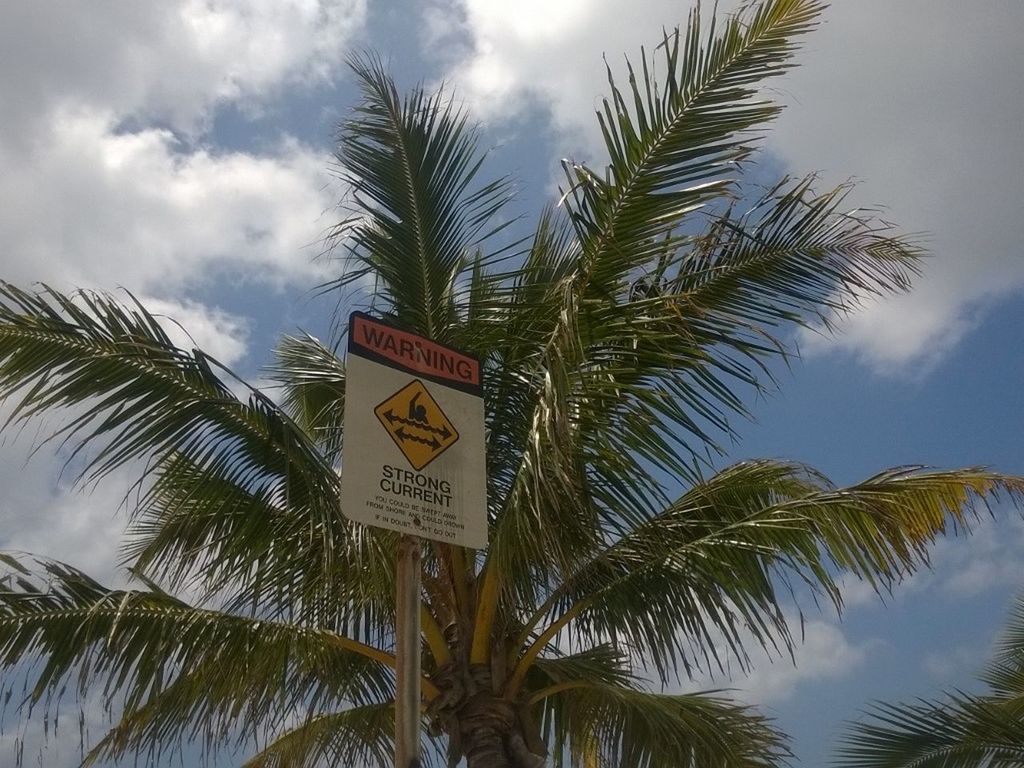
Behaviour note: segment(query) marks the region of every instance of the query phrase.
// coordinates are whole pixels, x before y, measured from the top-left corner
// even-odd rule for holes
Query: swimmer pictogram
[[[374,413],[414,470],[421,470],[439,456],[459,439],[457,430],[431,395],[422,381],[417,378],[376,406]]]

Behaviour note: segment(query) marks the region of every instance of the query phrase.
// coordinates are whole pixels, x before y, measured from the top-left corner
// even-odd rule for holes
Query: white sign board
[[[479,360],[454,349],[385,324],[360,312],[350,316],[346,377],[341,492],[342,512],[353,521],[479,550],[487,544],[486,475],[482,386]]]

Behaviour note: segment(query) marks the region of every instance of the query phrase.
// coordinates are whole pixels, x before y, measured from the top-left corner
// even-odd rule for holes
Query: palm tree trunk
[[[459,719],[460,741],[466,757],[468,768],[543,768],[546,764],[546,758],[531,751],[528,747],[514,707],[507,701],[494,695],[477,695],[470,699],[461,710]]]
[[[505,748],[504,740],[501,735],[495,731],[474,730],[464,736],[466,741],[465,745],[467,765],[468,768],[519,768],[512,761]]]
[[[505,738],[515,724],[515,713],[511,704],[489,693],[477,693],[468,700],[461,709],[459,721],[462,747],[465,751],[468,768],[519,768],[513,762],[505,747]]]

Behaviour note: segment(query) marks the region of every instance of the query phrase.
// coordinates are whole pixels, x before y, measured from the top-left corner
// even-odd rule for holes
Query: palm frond
[[[338,226],[332,236],[344,240],[353,262],[336,286],[363,279],[372,280],[381,311],[411,330],[438,341],[450,343],[452,330],[458,325],[452,301],[458,277],[469,267],[475,249],[503,226],[491,224],[506,200],[508,184],[502,180],[474,186],[484,158],[476,151],[476,136],[466,117],[442,94],[430,96],[417,87],[403,99],[377,59],[366,57],[349,60],[363,93],[363,100],[339,132],[339,170],[351,188],[359,212]]]
[[[577,164],[565,164],[569,186],[565,199],[584,252],[584,295],[599,297],[634,270],[656,260],[662,251],[664,235],[671,235],[685,215],[724,195],[738,162],[748,156],[752,130],[761,129],[780,111],[778,105],[757,96],[757,87],[765,80],[790,68],[798,37],[812,29],[823,6],[818,0],[769,0],[723,20],[714,20],[706,31],[699,9],[692,12],[685,33],[677,31],[661,45],[662,71],[652,72],[643,53],[641,72],[628,65],[629,89],[623,94],[609,69],[610,99],[597,114],[611,160],[606,176]]]
[[[244,763],[241,768],[291,768],[297,766],[314,765],[318,759],[339,766],[377,766],[383,768],[394,764],[394,705],[390,701],[316,716],[290,729]]]
[[[351,189],[349,216],[332,233],[349,269],[323,289],[356,286],[390,322],[480,356],[485,390],[490,547],[485,556],[438,543],[424,554],[425,713],[432,738],[449,735],[449,760],[503,751],[523,764],[539,760],[548,741],[556,766],[768,768],[787,757],[784,740],[764,718],[715,694],[653,694],[647,681],[747,660],[748,648],[792,649],[784,593],[843,603],[837,579],[848,572],[882,592],[922,565],[937,534],[971,523],[978,503],[1003,493],[1020,502],[1024,480],[975,468],[947,472],[899,467],[844,489],[801,464],[744,461],[704,479],[747,394],[764,388],[794,326],[825,324],[864,297],[907,288],[919,251],[869,212],[844,211],[846,186],[818,194],[811,179],[780,182],[745,211],[736,171],[779,108],[756,92],[765,80],[791,67],[798,37],[816,25],[822,0],[761,0],[709,25],[697,10],[686,27],[628,66],[628,87],[609,74],[611,93],[598,116],[610,157],[606,171],[567,161],[563,205],[544,213],[525,254],[493,238],[505,225],[506,181],[482,182],[475,130],[450,98],[417,88],[403,98],[376,58],[351,61],[364,99],[339,133],[339,171]],[[283,408],[253,388],[241,399],[228,371],[203,353],[178,349],[145,308],[95,293],[26,292],[0,282],[0,399],[13,403],[12,425],[63,410],[67,418],[53,438],[88,482],[125,466],[146,468],[133,493],[126,559],[147,590],[110,590],[66,565],[0,554],[0,669],[19,671],[0,680],[0,696],[28,677],[27,705],[91,691],[125,716],[90,753],[88,762],[145,754],[155,760],[181,744],[263,748],[249,768],[281,768],[321,760],[388,764],[393,724],[394,533],[361,528],[338,514],[345,368],[331,347],[307,335],[282,340],[272,372],[285,391]],[[961,731],[944,724],[942,708],[886,709],[865,732],[864,768],[887,745],[958,767],[966,755],[912,728],[937,722],[990,764],[1009,763],[1024,700],[1024,657],[1008,645],[987,673],[994,696],[950,698]]]
[[[738,464],[690,490],[665,512],[624,535],[557,589],[526,625],[533,626],[549,609],[553,616],[520,664],[520,680],[530,660],[564,627],[573,625],[584,643],[610,640],[654,664],[662,677],[693,664],[723,664],[720,650],[723,644],[743,663],[745,643],[753,642],[769,649],[789,646],[790,640],[777,584],[797,580],[841,605],[841,596],[835,581],[838,572],[850,572],[882,590],[927,561],[927,544],[951,525],[967,525],[978,501],[1003,493],[1020,500],[1024,481],[983,470],[931,471],[909,468],[889,470],[852,487],[835,489],[819,474],[798,465],[763,461]]]
[[[684,295],[694,306],[721,321],[738,320],[748,327],[758,324],[768,327],[790,322],[804,324],[828,319],[828,313],[847,311],[855,300],[880,293],[908,290],[922,252],[909,240],[893,235],[893,226],[878,219],[872,211],[844,209],[851,185],[843,184],[820,194],[815,192],[815,176],[794,181],[784,178],[738,216],[731,210],[711,217],[709,231],[694,241],[667,292]]]
[[[496,503],[507,499],[526,450],[535,451],[539,446],[529,442],[533,413],[544,390],[544,352],[561,320],[566,291],[578,257],[577,248],[566,218],[554,209],[548,208],[542,212],[523,265],[510,276],[500,274],[470,307],[465,335],[467,344],[489,363],[484,370],[489,495]],[[492,285],[510,278],[513,287],[508,291]],[[500,510],[495,507],[490,511],[496,515]]]
[[[1024,760],[1024,600],[1018,599],[1007,626],[1001,636],[995,658],[980,677],[991,690],[979,696],[953,692],[936,701],[918,700],[909,704],[876,704],[867,713],[867,717],[852,725],[842,739],[835,764],[852,768],[963,768],[981,766],[992,768],[1019,766]]]
[[[342,415],[344,410],[345,376],[344,362],[331,350],[309,334],[299,336],[285,336],[279,343],[275,352],[275,361],[269,370],[270,377],[284,390],[283,404],[296,424],[318,444],[327,460],[334,466],[340,459],[343,426]]]
[[[675,253],[664,253],[655,272],[637,280],[617,301],[591,302],[581,332],[587,344],[573,397],[582,444],[595,474],[591,489],[597,503],[621,513],[634,508],[639,515],[659,498],[644,491],[656,482],[648,466],[677,477],[693,477],[690,463],[715,442],[714,434],[731,433],[729,415],[746,412],[740,392],[772,381],[766,360],[786,353],[786,342],[770,334],[782,324],[809,324],[848,307],[856,298],[908,287],[918,250],[870,216],[841,210],[848,189],[842,186],[817,196],[810,178],[794,184],[781,183],[739,217],[728,213],[713,218],[710,231]]]
[[[598,766],[602,768],[653,768],[657,766],[694,766],[745,767],[783,765],[789,754],[783,736],[763,717],[748,708],[711,694],[666,695],[598,683],[563,690],[547,699],[542,724],[552,743],[561,748],[552,755],[554,766]]]
[[[185,586],[233,611],[259,610],[265,618],[283,618],[328,627],[371,643],[384,642],[378,628],[389,626],[393,620],[394,562],[395,536],[350,522],[334,508],[328,513],[324,506],[331,498],[309,497],[280,480],[251,487],[240,484],[217,462],[198,465],[187,456],[178,454],[167,458],[153,470],[151,487],[140,497],[129,526],[123,551],[127,563],[135,570],[176,586]]]
[[[772,380],[766,359],[787,352],[783,341],[768,334],[774,325],[817,321],[823,310],[844,308],[852,298],[906,288],[918,251],[868,215],[841,211],[846,187],[816,196],[809,180],[776,186],[744,214],[714,216],[708,233],[696,234],[696,208],[722,198],[736,161],[748,154],[747,132],[775,115],[775,106],[752,98],[757,83],[789,66],[795,38],[814,25],[821,4],[808,0],[777,0],[706,30],[695,13],[686,31],[665,42],[665,85],[658,90],[653,70],[631,71],[631,98],[616,88],[602,118],[612,159],[606,178],[576,166],[566,204],[577,237],[566,245],[552,217],[541,223],[531,258],[507,292],[506,311],[491,313],[496,323],[505,322],[508,334],[495,352],[495,369],[502,371],[507,348],[513,373],[499,386],[514,417],[500,418],[509,428],[491,431],[496,478],[507,490],[497,511],[490,556],[508,580],[504,585],[510,603],[522,603],[529,589],[531,565],[554,574],[567,570],[595,544],[587,534],[597,522],[614,530],[625,522],[647,519],[671,501],[661,491],[663,474],[695,482],[722,432],[731,434],[729,415],[745,412],[742,393]],[[533,289],[532,274],[545,276],[544,291]],[[574,529],[561,537],[554,535],[566,524]]]
[[[1012,609],[1006,625],[1001,633],[997,644],[995,658],[995,662],[1015,662],[1024,658],[1024,596],[1019,596]]]
[[[892,705],[878,704],[869,712],[871,719],[854,725],[837,751],[836,765],[852,768],[1009,768],[1024,763],[1024,713],[1019,705],[1011,709],[1005,701],[956,693],[939,702],[919,701],[913,704]]]
[[[45,287],[36,294],[0,282],[0,396],[12,398],[16,404],[8,423],[16,422],[70,408],[80,408],[55,436],[68,443],[77,441],[75,453],[92,446],[96,453],[86,460],[83,475],[97,478],[128,462],[183,452],[203,460],[221,459],[237,478],[258,478],[275,471],[329,497],[334,475],[301,432],[265,397],[253,389],[248,403],[240,401],[213,369],[221,365],[200,351],[189,352],[176,348],[155,318],[139,304],[124,306],[105,294],[82,291],[70,296]]]
[[[493,523],[488,550],[488,568],[501,574],[501,598],[516,606],[535,602],[535,585],[568,570],[598,544],[595,524],[597,517],[584,494],[584,467],[578,462],[571,414],[566,407],[573,358],[562,353],[571,339],[575,309],[572,305],[572,279],[580,255],[566,218],[551,208],[543,212],[524,264],[512,277],[514,288],[489,305],[474,307],[476,336],[491,341],[484,374],[487,439],[489,515]]]
[[[379,547],[338,515],[338,476],[310,438],[266,396],[253,389],[246,403],[238,399],[203,352],[178,350],[152,315],[139,305],[124,306],[107,295],[87,292],[65,295],[47,288],[34,294],[0,283],[0,394],[16,402],[10,420],[15,423],[65,410],[71,414],[54,436],[68,446],[84,478],[96,479],[125,464],[144,467],[128,552],[136,567],[180,585],[199,572],[213,588],[233,580],[246,596],[260,591],[283,606],[315,605],[354,557],[356,570],[379,558]],[[265,564],[258,581],[250,578],[258,562]]]
[[[72,567],[50,561],[29,561],[6,554],[5,563],[16,562],[9,585],[0,592],[0,668],[11,669],[33,659],[38,660],[27,672],[32,680],[28,701],[56,704],[66,687],[83,694],[92,686],[101,687],[105,702],[124,709],[125,720],[99,748],[105,756],[150,748],[160,750],[184,739],[200,739],[209,748],[232,739],[241,740],[278,725],[291,713],[316,712],[319,708],[387,701],[393,697],[391,656],[328,630],[194,608],[164,592],[109,590]],[[16,685],[17,676],[11,674],[0,686]]]

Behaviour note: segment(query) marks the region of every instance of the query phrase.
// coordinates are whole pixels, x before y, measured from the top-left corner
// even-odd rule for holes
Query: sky
[[[605,92],[603,54],[614,64],[660,41],[661,30],[685,21],[688,2],[585,0],[374,2],[359,0],[169,0],[160,4],[105,0],[73,3],[0,3],[0,237],[0,278],[18,284],[129,290],[210,353],[258,383],[276,336],[301,328],[324,334],[330,306],[310,290],[333,272],[321,255],[344,188],[332,169],[332,136],[357,97],[343,60],[353,51],[380,51],[400,84],[447,82],[480,125],[491,172],[516,174],[516,210],[528,220],[556,196],[557,160],[568,155],[599,166],[602,155],[593,112]],[[769,86],[787,108],[766,141],[760,167],[797,176],[816,170],[823,186],[855,179],[854,203],[879,207],[906,232],[921,233],[931,253],[913,293],[868,306],[843,322],[838,337],[801,334],[802,357],[782,373],[780,391],[752,404],[756,420],[741,425],[730,459],[767,456],[806,460],[840,482],[855,482],[887,466],[916,463],[947,467],[982,464],[1024,475],[1024,266],[1019,187],[1024,174],[1024,59],[1018,50],[1024,7],[1018,0],[985,0],[967,7],[955,0],[837,0],[799,55],[801,67]],[[847,584],[844,616],[806,606],[804,641],[792,661],[759,659],[751,676],[711,681],[762,707],[790,734],[801,766],[826,763],[841,727],[870,701],[933,695],[942,688],[970,687],[1014,596],[1024,585],[1024,523],[1018,513],[1000,504],[968,536],[940,541],[932,566],[882,601],[858,583]],[[114,581],[124,477],[82,494],[44,451],[27,460],[35,434],[7,435],[0,447],[0,547],[48,554]],[[75,765],[77,734],[50,742],[44,765]],[[0,738],[0,764],[15,737],[8,728]]]

